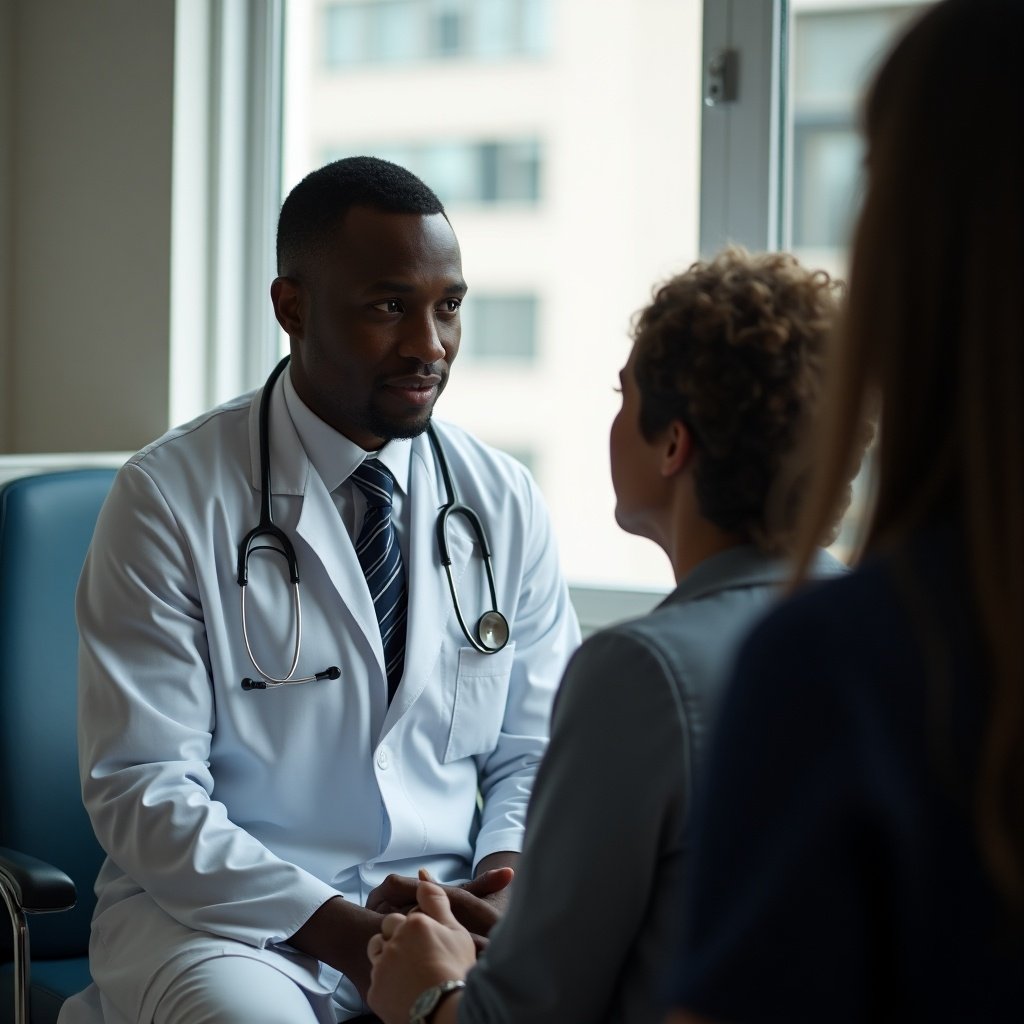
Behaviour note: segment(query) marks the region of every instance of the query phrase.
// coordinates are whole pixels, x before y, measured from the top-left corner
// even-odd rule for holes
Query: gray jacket
[[[678,897],[688,846],[684,825],[694,779],[707,744],[711,720],[739,641],[779,593],[779,586],[788,578],[788,565],[749,546],[729,550],[699,564],[656,609],[644,617],[598,632],[579,648],[566,670],[554,710],[550,745],[536,781],[528,817],[526,840],[509,909],[472,974],[459,1009],[459,1024],[558,1024],[608,1022],[642,1024],[663,1020],[662,985],[666,951],[672,949],[680,911]],[[843,572],[842,564],[822,551],[813,569],[815,577]]]

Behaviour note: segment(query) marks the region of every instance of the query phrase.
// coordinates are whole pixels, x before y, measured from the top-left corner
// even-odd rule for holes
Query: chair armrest
[[[75,885],[69,876],[59,869],[39,859],[4,847],[0,847],[0,883],[4,883],[25,913],[41,913],[68,910],[75,905],[77,897]]]

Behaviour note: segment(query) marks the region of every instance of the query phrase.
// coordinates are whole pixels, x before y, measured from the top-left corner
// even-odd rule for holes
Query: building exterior
[[[287,34],[284,177],[286,189],[312,168],[340,156],[367,152],[397,161],[421,175],[443,199],[461,241],[468,283],[462,352],[438,412],[518,456],[532,468],[552,508],[567,574],[575,582],[668,588],[672,583],[667,560],[647,542],[625,535],[613,523],[614,500],[607,467],[607,432],[617,408],[616,376],[628,353],[630,316],[648,300],[652,284],[686,267],[698,256],[699,157],[702,98],[702,0],[290,0]],[[791,24],[788,206],[792,210],[790,244],[808,261],[841,273],[848,226],[855,207],[859,147],[853,110],[865,69],[914,4],[849,0],[792,0]]]

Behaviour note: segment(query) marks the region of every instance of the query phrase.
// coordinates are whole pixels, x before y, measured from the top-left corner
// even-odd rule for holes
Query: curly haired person
[[[635,321],[633,350],[620,374],[622,406],[611,427],[610,457],[618,523],[627,531],[654,541],[669,557],[678,586],[650,615],[602,631],[587,640],[570,662],[562,681],[552,722],[552,736],[531,801],[525,846],[508,912],[478,962],[470,934],[457,924],[448,902],[459,894],[426,881],[392,879],[394,904],[416,900],[423,913],[389,916],[368,949],[374,969],[369,1004],[385,1021],[480,1022],[654,1022],[661,1014],[659,980],[679,916],[677,896],[689,849],[686,819],[720,685],[740,637],[773,601],[788,572],[786,559],[801,473],[791,464],[820,395],[823,354],[836,315],[837,285],[821,272],[810,273],[787,255],[751,255],[733,248],[665,283]],[[843,571],[840,564],[819,550],[810,572],[824,577]]]

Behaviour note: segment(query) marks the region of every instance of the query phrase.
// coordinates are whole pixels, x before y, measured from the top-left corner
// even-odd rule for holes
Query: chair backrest
[[[93,884],[103,857],[82,804],[77,759],[76,727],[78,638],[74,607],[75,590],[99,511],[112,483],[114,469],[81,469],[23,477],[0,485],[0,843],[53,863],[71,876],[79,892],[76,909],[57,915],[33,915],[30,925],[33,958],[83,955],[87,949],[90,917],[94,906]]]

